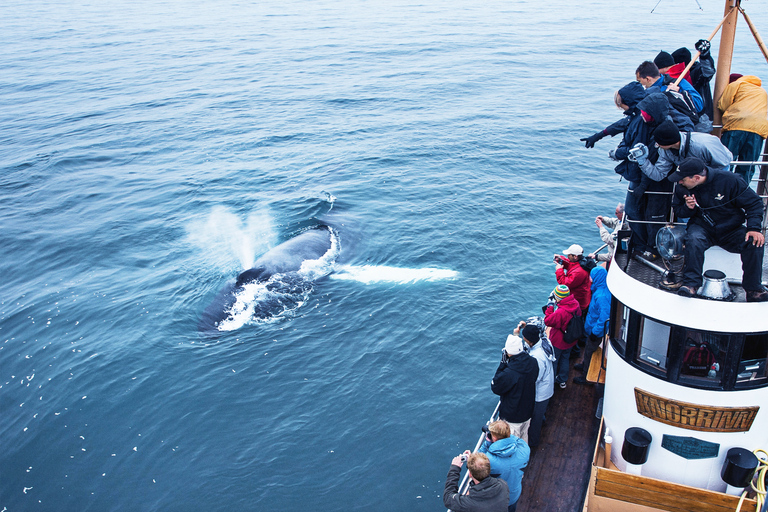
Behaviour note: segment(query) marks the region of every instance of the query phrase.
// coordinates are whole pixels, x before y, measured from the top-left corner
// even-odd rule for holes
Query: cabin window
[[[740,359],[736,381],[736,388],[745,388],[765,385],[768,380],[768,333],[761,333],[759,334],[746,335]]]
[[[641,323],[640,334],[637,347],[637,360],[642,364],[656,370],[660,370],[666,373],[670,333],[670,326],[657,322],[644,316]]]
[[[614,346],[621,355],[624,356],[626,352],[627,338],[627,334],[629,322],[629,317],[631,310],[623,305],[620,301],[614,300],[613,309],[613,329],[611,332],[611,337],[614,343]]]
[[[726,357],[730,340],[730,335],[691,329],[681,328],[683,343],[681,358],[682,362],[680,367],[679,382],[687,383],[702,387],[721,387],[725,370]]]

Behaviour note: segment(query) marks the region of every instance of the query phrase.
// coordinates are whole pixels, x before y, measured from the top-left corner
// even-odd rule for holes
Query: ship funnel
[[[698,295],[714,300],[728,301],[733,300],[734,296],[726,280],[726,275],[722,271],[711,269],[704,272],[703,277],[703,283]]]

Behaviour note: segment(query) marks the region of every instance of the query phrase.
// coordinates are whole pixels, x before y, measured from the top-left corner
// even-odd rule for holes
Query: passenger
[[[536,383],[535,402],[528,435],[530,448],[536,448],[539,444],[542,425],[549,401],[554,392],[554,373],[553,364],[556,360],[554,350],[546,336],[541,336],[541,332],[538,326],[521,321],[513,333],[518,336],[522,331],[522,338],[529,347],[528,352],[537,362],[539,371]]]
[[[746,292],[746,302],[768,302],[768,292],[761,286],[762,265],[765,239],[761,232],[763,212],[763,201],[745,182],[734,174],[720,168],[716,169],[708,168],[700,158],[690,157],[679,163],[677,171],[671,174],[668,179],[679,184],[675,191],[673,206],[677,218],[688,218],[684,255],[685,259],[682,284],[677,294],[689,297],[695,296],[702,283],[702,273],[705,251],[716,244],[730,253],[740,253],[743,271],[742,286]]]
[[[515,512],[522,489],[523,470],[528,465],[530,454],[530,447],[521,439],[511,435],[509,427],[506,421],[498,420],[489,425],[486,438],[478,451],[487,455],[490,462],[491,475],[505,481],[509,489],[509,497],[508,512]]]
[[[554,255],[554,259],[556,268],[556,279],[558,284],[567,286],[579,304],[582,312],[586,312],[590,301],[590,288],[591,284],[588,271],[583,268],[581,264],[583,257],[583,248],[577,244],[573,244],[564,251],[562,256],[557,254]]]
[[[504,512],[508,511],[509,495],[508,485],[504,480],[490,476],[491,468],[488,457],[484,454],[466,452],[453,458],[446,479],[443,498],[445,507],[456,512]],[[467,458],[467,467],[471,480],[468,493],[464,495],[458,494],[458,487],[464,454]]]
[[[565,285],[558,285],[555,289],[544,309],[545,317],[545,325],[551,328],[549,336],[553,346],[556,359],[554,365],[555,381],[561,388],[565,388],[568,378],[570,354],[572,348],[576,345],[576,341],[566,345],[563,335],[572,317],[576,314],[580,314],[579,304]]]
[[[695,44],[695,48],[699,53],[699,58],[693,65],[690,70],[691,83],[703,100],[703,113],[707,115],[710,121],[714,119],[713,100],[710,86],[710,82],[716,73],[714,60],[710,53],[710,42],[705,39],[701,39]],[[689,50],[683,47],[671,53],[675,63],[682,63],[687,66],[691,59],[691,54]]]
[[[633,253],[649,258],[654,256],[653,240],[649,238],[647,225],[636,221],[646,221],[646,204],[649,200],[644,197],[645,190],[649,188],[653,191],[666,189],[671,192],[667,183],[659,183],[646,177],[641,171],[636,160],[630,160],[630,149],[640,144],[649,148],[648,160],[655,161],[658,155],[654,143],[654,135],[657,127],[669,118],[670,107],[666,95],[658,93],[651,93],[636,106],[640,114],[632,118],[622,141],[614,151],[609,152],[609,157],[620,161],[614,170],[629,182],[625,203],[625,211],[629,218],[629,224],[633,234],[630,240],[630,248]],[[652,206],[656,200],[655,194]]]
[[[644,156],[639,157],[637,161],[643,173],[655,181],[663,180],[672,170],[674,165],[678,165],[685,159],[689,157],[696,157],[704,162],[708,170],[714,171],[719,170],[727,172],[733,157],[731,153],[720,141],[716,136],[695,132],[689,132],[681,133],[671,121],[665,121],[655,130],[655,138],[660,152],[655,165]]]
[[[681,130],[693,131],[700,119],[697,111],[703,107],[703,102],[698,94],[687,81],[681,81],[679,87],[674,86],[674,79],[666,75],[661,75],[653,62],[645,61],[637,68],[636,75],[637,79],[646,89],[647,94],[658,92],[664,94],[671,106],[669,114]],[[698,105],[695,99],[698,98]]]
[[[575,370],[581,370],[583,374],[574,378],[572,382],[580,384],[587,384],[588,382],[586,378],[593,353],[598,349],[605,335],[606,327],[610,316],[611,296],[607,286],[607,270],[599,265],[591,271],[592,287],[592,296],[588,313],[585,320],[585,330],[588,335],[588,339],[584,352],[583,362],[574,366]]]
[[[539,369],[536,361],[524,351],[523,341],[519,336],[509,335],[502,353],[501,362],[492,380],[491,385],[492,392],[500,397],[499,417],[509,423],[511,434],[528,442],[528,431],[534,408],[535,401],[536,385]]]
[[[619,203],[616,207],[615,211],[616,217],[596,216],[595,223],[599,229],[601,239],[606,245],[608,249],[606,253],[592,253],[587,256],[590,258],[595,259],[600,262],[609,262],[612,258],[613,253],[615,249],[615,245],[617,234],[621,227],[624,214],[624,203]],[[614,230],[609,232],[608,229]]]
[[[746,161],[758,161],[761,154],[765,139],[768,135],[768,104],[767,93],[761,86],[761,80],[755,76],[743,76],[733,73],[730,77],[730,83],[725,88],[718,102],[718,109],[723,113],[722,120],[723,126],[722,130],[721,141],[731,152],[737,160]],[[754,166],[735,166],[734,172],[739,175],[750,185],[754,172]]]
[[[614,98],[617,107],[624,111],[624,117],[600,131],[588,137],[579,140],[585,142],[585,148],[593,148],[596,142],[608,135],[614,136],[624,132],[627,128],[633,116],[640,114],[636,108],[637,104],[645,97],[645,90],[637,81],[633,81],[623,87],[616,92]]]
[[[645,61],[636,69],[636,77],[639,83],[645,87],[648,94],[654,89],[658,89],[661,92],[671,91],[676,92],[684,92],[688,94],[694,106],[695,112],[701,112],[704,106],[703,100],[699,94],[688,81],[681,81],[678,86],[674,86],[674,79],[668,75],[663,75],[655,63],[649,61]],[[670,59],[674,65],[674,62],[670,55]]]
[[[676,80],[682,73],[685,69],[686,65],[684,64],[676,63],[672,54],[662,51],[654,58],[654,63],[657,67],[661,75],[667,75]],[[684,78],[690,85],[693,85],[689,72]]]

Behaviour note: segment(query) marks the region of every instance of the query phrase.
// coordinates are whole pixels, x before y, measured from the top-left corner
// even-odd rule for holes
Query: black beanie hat
[[[680,133],[678,128],[671,120],[667,119],[657,127],[653,134],[656,143],[662,146],[670,146],[681,141]]]
[[[673,56],[666,52],[662,51],[655,57],[654,62],[659,69],[673,66],[675,63]]]
[[[522,330],[522,334],[523,338],[530,342],[532,344],[536,344],[540,339],[538,326],[530,325],[526,325]]]
[[[687,65],[691,60],[691,53],[687,48],[683,47],[674,51],[671,55],[673,59],[676,64],[683,62]]]

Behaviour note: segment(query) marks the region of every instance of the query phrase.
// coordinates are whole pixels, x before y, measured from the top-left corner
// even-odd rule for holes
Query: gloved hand
[[[615,150],[610,150],[608,154],[609,158],[615,161],[616,161],[620,160],[615,156],[615,151],[617,150],[613,149]]]
[[[585,143],[585,148],[593,148],[596,142],[603,138],[606,135],[604,131],[600,131],[586,138],[579,139]]]
[[[641,182],[640,184],[633,188],[632,193],[638,198],[644,194],[647,188],[647,185]]]
[[[709,56],[711,45],[710,41],[704,39],[700,39],[695,45],[695,49],[700,53],[703,58]]]
[[[549,299],[546,305],[547,308],[556,306],[556,301],[553,299]]]
[[[502,348],[502,352],[501,363],[504,364],[508,362],[509,358],[509,357],[504,348]]]
[[[638,165],[642,166],[646,163],[649,152],[648,148],[642,143],[637,143],[630,149],[628,157],[630,161],[638,162]]]

